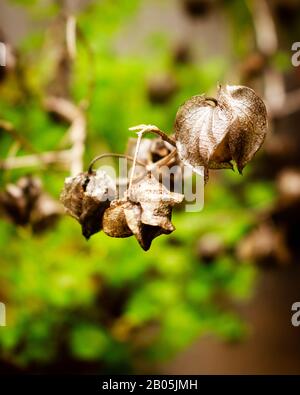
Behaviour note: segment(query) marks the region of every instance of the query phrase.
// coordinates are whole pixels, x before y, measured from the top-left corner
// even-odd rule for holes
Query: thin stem
[[[129,187],[128,188],[130,192],[132,184],[132,183],[134,175],[136,163],[137,163],[137,158],[139,150],[142,137],[143,133],[142,131],[141,131],[137,133],[138,135],[137,143],[136,145],[134,157],[133,163],[132,170],[129,183]]]
[[[142,135],[146,133],[151,133],[155,134],[159,136],[165,141],[172,145],[172,146],[176,147],[176,141],[169,136],[154,125],[147,125],[141,124],[143,125],[139,125],[129,128],[129,130],[133,131],[140,130],[140,131]]]
[[[104,153],[94,158],[90,163],[88,169],[88,174],[92,174],[93,170],[93,165],[99,160],[104,158],[111,157],[126,158],[127,160],[134,161],[134,158],[130,156],[125,154],[111,153]],[[146,165],[142,162],[138,160],[135,162],[141,166],[146,167]]]
[[[174,150],[165,157],[158,161],[146,166],[144,164],[146,171],[142,174],[141,174],[135,178],[133,178],[132,183],[133,184],[139,181],[144,177],[147,172],[150,172],[156,169],[157,168],[159,168],[164,165],[168,164],[171,159],[176,155],[177,151],[175,148]],[[118,183],[121,185],[127,184],[129,183],[128,178],[120,179]]]
[[[169,154],[158,161],[153,163],[146,168],[150,171],[151,171],[156,168],[158,167],[158,168],[162,166],[167,165],[170,161],[177,154],[177,150],[176,148],[169,153]]]

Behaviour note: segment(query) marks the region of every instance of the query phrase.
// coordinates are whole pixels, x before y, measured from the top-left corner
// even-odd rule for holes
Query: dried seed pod
[[[70,177],[66,178],[64,184],[64,188],[61,193],[60,199],[64,206],[67,213],[78,221],[80,221],[80,217],[82,212],[82,207],[85,189],[87,184],[89,180],[89,177],[87,173],[81,173],[74,177]]]
[[[220,236],[216,233],[207,233],[202,236],[198,241],[196,247],[196,254],[199,259],[200,260],[206,263],[210,263],[211,262],[218,257],[223,253],[225,249],[224,242]]]
[[[12,220],[15,224],[20,225],[26,225],[30,223],[30,219],[31,213],[36,202],[42,192],[42,186],[41,182],[37,177],[26,176],[19,179],[16,184],[8,184],[5,189],[0,195],[0,202],[1,210],[3,214]]]
[[[131,201],[140,204],[142,209],[141,220],[143,224],[160,227],[166,231],[172,232],[174,228],[170,220],[171,219],[172,207],[182,202],[184,196],[178,193],[171,192],[152,175],[150,173],[138,183],[134,184],[128,194]]]
[[[111,237],[122,238],[129,237],[133,234],[128,225],[124,210],[132,208],[133,204],[128,201],[116,200],[111,203],[110,207],[105,210],[102,223],[103,225],[103,230],[107,235]]]
[[[11,219],[15,223],[22,226],[31,225],[33,232],[37,233],[46,230],[54,225],[62,213],[61,207],[57,201],[43,191],[41,180],[35,177],[27,176],[19,179],[16,184],[8,184],[4,192],[1,193],[0,198],[0,204],[3,214]]]
[[[151,175],[148,175],[138,183],[133,184],[131,190],[127,191],[123,200],[116,200],[111,203],[110,207],[105,210],[103,217],[103,230],[108,236],[122,238],[134,235],[143,249],[147,251],[150,247],[153,239],[162,234],[169,234],[175,229],[171,221],[172,207],[183,200],[183,195],[170,192]]]
[[[276,228],[271,224],[264,222],[243,238],[239,243],[236,250],[237,256],[241,261],[253,261],[259,264],[270,265],[272,266],[277,263],[285,265],[291,262],[290,250],[286,239],[285,229]]]
[[[177,114],[175,123],[176,143],[180,158],[185,164],[190,166],[197,172],[197,167],[202,166],[208,169],[232,168],[231,160],[235,161],[240,172],[251,159],[263,143],[267,129],[267,115],[265,105],[252,89],[242,86],[227,86],[223,89],[220,85],[217,99],[207,98],[203,96],[194,96],[182,105]]]
[[[105,212],[103,218],[103,230],[109,237],[125,238],[134,235],[141,246],[145,251],[149,250],[153,239],[162,234],[169,234],[175,229],[173,226],[166,229],[162,227],[149,225],[142,222],[142,209],[140,204],[133,203],[127,200],[119,201],[121,200],[115,200]]]
[[[277,178],[277,187],[281,201],[286,204],[300,202],[300,173],[299,169],[290,168],[286,168],[280,172]]]
[[[124,210],[127,223],[130,229],[135,236],[141,247],[146,251],[151,247],[152,240],[157,237],[163,234],[169,234],[175,229],[172,224],[172,228],[165,229],[159,226],[153,226],[146,224],[142,223],[142,209],[139,204],[135,204],[130,208],[125,208]]]
[[[102,229],[102,218],[105,210],[116,195],[116,187],[114,181],[103,171],[99,170],[91,174],[87,173],[82,173],[74,177],[70,177],[66,178],[64,187],[60,198],[68,214],[69,214],[79,221],[82,227],[82,234],[88,239],[92,234],[96,233]]]

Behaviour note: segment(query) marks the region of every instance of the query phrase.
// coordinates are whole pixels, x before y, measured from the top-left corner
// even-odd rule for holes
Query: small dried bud
[[[19,179],[16,184],[8,184],[0,196],[0,204],[3,214],[16,224],[24,226],[29,225],[32,227],[33,232],[38,233],[48,229],[54,225],[62,213],[59,203],[42,190],[42,184],[40,179],[35,177],[27,176]]]
[[[213,99],[202,96],[194,96],[182,105],[177,114],[175,124],[176,138],[178,153],[182,161],[196,170],[196,166],[203,166],[208,169],[232,168],[231,160],[235,161],[240,172],[251,159],[263,143],[267,129],[267,115],[265,105],[252,89],[242,86],[226,86],[223,90],[220,86],[217,99]]]
[[[82,227],[82,234],[88,239],[92,234],[96,233],[102,229],[102,219],[105,209],[110,206],[110,202],[115,197],[116,191],[116,187],[114,181],[103,171],[98,170],[98,171],[91,174],[86,173],[82,173],[74,177],[70,177],[66,178],[64,188],[61,194],[61,200],[68,214],[69,214],[79,221]]]
[[[30,222],[30,218],[32,210],[37,200],[42,192],[42,185],[40,180],[35,177],[27,176],[19,179],[16,184],[8,184],[5,189],[0,196],[0,202],[1,208],[4,214],[12,220],[15,224],[20,225],[26,225]]]
[[[283,170],[282,170],[277,178],[277,186],[281,200],[285,203],[300,202],[300,173],[299,169],[288,168]]]
[[[171,74],[162,74],[160,75],[154,75],[148,83],[148,96],[151,103],[156,104],[164,104],[168,102],[176,92],[178,90],[178,86],[177,82]]]
[[[145,164],[152,164],[162,159],[171,153],[175,149],[172,145],[167,142],[160,138],[149,139],[145,138],[141,141],[137,157],[139,161]],[[127,145],[126,154],[133,157],[135,153],[136,148],[137,140],[136,138],[130,138]],[[175,164],[180,164],[178,159],[177,161],[177,155],[168,162],[167,166],[172,166]]]
[[[275,262],[284,265],[289,263],[291,261],[290,252],[286,240],[285,229],[279,229],[268,223],[263,223],[243,238],[239,243],[236,250],[237,256],[240,260],[250,261],[254,261],[260,264],[270,265],[273,266]]]
[[[225,249],[224,243],[222,239],[218,234],[212,233],[207,233],[201,237],[197,243],[196,248],[196,254],[198,258],[202,261],[206,263],[210,263],[211,262],[218,257],[224,252],[224,247]]]

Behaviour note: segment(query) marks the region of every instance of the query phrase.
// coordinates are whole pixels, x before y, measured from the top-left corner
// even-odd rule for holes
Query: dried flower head
[[[90,173],[82,173],[74,177],[70,177],[66,178],[63,191],[60,198],[68,214],[72,216],[81,224],[83,235],[88,239],[93,234],[101,230],[102,226],[102,217],[105,210],[110,205],[110,201],[115,197],[116,191],[116,187],[114,181],[103,171],[98,170],[97,172]]]
[[[31,212],[35,203],[39,196],[42,192],[42,185],[40,179],[36,177],[26,176],[21,178],[14,184],[8,184],[3,192],[1,192],[0,198],[1,206],[2,210],[6,216],[10,218],[13,222],[19,225],[25,225],[30,222],[30,218]]]
[[[0,205],[3,215],[8,218],[16,224],[23,226],[30,225],[33,231],[37,233],[45,230],[54,225],[62,213],[61,208],[57,201],[50,196],[43,190],[41,181],[39,178],[30,176],[24,176],[18,180],[15,184],[8,184],[5,189],[0,195]]]
[[[267,131],[267,115],[265,106],[263,102],[252,89],[242,86],[227,86],[223,89],[220,85],[217,99],[209,98],[202,96],[194,96],[183,104],[178,111],[175,122],[176,142],[179,156],[185,164],[191,166],[196,172],[198,166],[203,166],[208,169],[232,168],[232,159],[236,162],[239,172],[243,169],[262,145]]]

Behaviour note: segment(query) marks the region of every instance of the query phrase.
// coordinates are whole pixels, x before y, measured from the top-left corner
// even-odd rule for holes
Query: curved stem
[[[170,160],[176,155],[177,151],[175,148],[172,152],[171,152],[165,157],[160,160],[149,165],[145,166],[145,171],[141,174],[140,174],[136,177],[132,179],[132,185],[141,180],[144,178],[145,174],[154,170],[157,168],[159,168],[164,165],[167,165]],[[119,184],[129,184],[130,180],[129,182],[128,178],[124,178],[126,179],[119,180]]]
[[[174,158],[177,152],[177,150],[176,148],[169,153],[169,154],[158,161],[151,164],[152,165],[147,166],[147,169],[150,171],[156,168],[157,166],[158,168],[160,167],[168,164],[171,159],[173,159],[173,156]]]
[[[142,135],[146,133],[151,133],[155,134],[159,136],[165,141],[175,147],[176,147],[176,141],[158,128],[156,126],[152,125],[139,125],[129,128],[129,130],[134,131],[139,130]]]
[[[134,158],[130,156],[125,154],[109,153],[104,153],[94,158],[90,163],[88,169],[88,174],[92,174],[93,170],[93,168],[92,168],[95,163],[96,162],[101,159],[109,157],[113,157],[124,158],[129,160],[133,162],[134,160]],[[135,162],[141,166],[146,167],[146,165],[142,162],[138,160]]]

